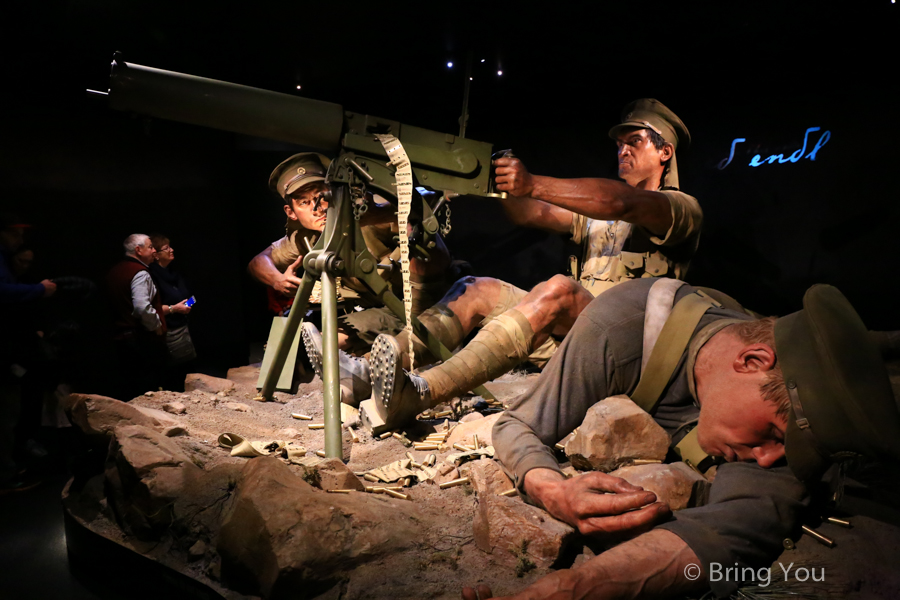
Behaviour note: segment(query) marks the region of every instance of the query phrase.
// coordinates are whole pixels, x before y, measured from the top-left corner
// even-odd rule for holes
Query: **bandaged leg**
[[[517,365],[526,360],[530,354],[534,336],[531,324],[521,312],[515,309],[510,309],[489,322],[479,332],[473,340],[452,357],[442,364],[425,372],[421,376],[427,383],[432,404],[436,404],[447,399],[464,393],[509,371]]]
[[[465,336],[465,332],[456,314],[445,303],[438,303],[419,314],[418,319],[429,331],[432,335],[446,347],[452,351],[461,343]],[[423,341],[416,336],[413,336],[414,349],[417,366],[426,365],[434,362],[438,359],[429,350]],[[396,336],[401,352],[403,368],[410,370],[411,368],[408,354],[409,344],[407,331],[403,330]]]

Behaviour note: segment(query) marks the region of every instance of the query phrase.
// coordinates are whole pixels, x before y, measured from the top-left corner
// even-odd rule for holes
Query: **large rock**
[[[122,425],[115,428],[110,446],[105,470],[106,486],[110,505],[122,528],[142,539],[156,539],[174,520],[173,505],[183,492],[186,477],[199,476],[200,470],[182,450],[174,440],[151,428],[138,425]]]
[[[589,409],[583,422],[565,444],[565,452],[574,466],[583,470],[593,470],[610,471],[639,459],[660,460],[665,458],[670,442],[668,434],[655,422],[651,416],[640,408],[626,395],[606,398]]]
[[[452,447],[453,443],[471,444],[473,434],[477,434],[479,441],[486,445],[492,445],[492,430],[493,426],[499,418],[501,413],[496,414],[480,419],[468,422],[461,423],[456,426],[446,440],[445,444]]]
[[[243,477],[229,513],[224,518],[217,546],[221,561],[221,576],[228,584],[243,593],[260,595],[269,600],[288,598],[312,598],[325,591],[356,567],[371,560],[377,560],[415,544],[420,536],[418,521],[422,518],[413,503],[377,494],[329,494],[315,489],[291,472],[290,468],[274,458],[262,457],[247,462],[243,470]]]
[[[360,491],[365,491],[365,487],[356,475],[338,458],[329,458],[311,466],[300,465],[301,477],[310,484],[323,490],[349,489]]]
[[[666,502],[673,511],[691,507],[696,505],[697,497],[709,483],[704,477],[682,462],[668,464],[654,464],[622,467],[610,473],[646,490],[655,493],[659,501]]]
[[[473,489],[478,497],[488,494],[499,494],[515,488],[513,482],[505,473],[496,461],[489,459],[481,459],[466,463],[459,469],[461,475],[469,477]]]
[[[115,428],[121,425],[139,425],[160,430],[169,425],[160,421],[153,416],[145,414],[140,408],[112,398],[98,395],[73,393],[69,395],[65,402],[65,410],[71,422],[82,430],[85,434],[93,436],[111,436]],[[170,416],[166,414],[166,420],[171,420],[175,423]]]
[[[574,528],[555,519],[539,508],[525,504],[519,497],[505,497],[492,494],[478,495],[478,504],[473,523],[474,538],[478,548],[490,554],[499,562],[514,566],[520,574],[534,567],[549,568],[566,553],[576,537]]]
[[[198,373],[191,373],[186,376],[184,386],[185,392],[195,391],[196,390],[203,391],[215,394],[219,392],[227,392],[235,388],[235,383],[228,379],[218,378]]]

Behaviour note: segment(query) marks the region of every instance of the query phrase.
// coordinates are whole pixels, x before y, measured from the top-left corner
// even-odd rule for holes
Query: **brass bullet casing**
[[[446,482],[439,485],[439,489],[446,489],[457,486],[465,484],[469,482],[469,477],[463,477],[457,479]]]
[[[852,523],[848,520],[840,519],[833,517],[826,517],[824,520],[830,523],[838,525],[842,527],[848,528],[852,528]]]
[[[325,490],[329,493],[336,493],[349,494],[349,493],[354,490],[346,489],[334,489],[330,490]]]
[[[477,434],[473,434],[473,444],[474,448],[472,449],[478,449],[480,446]]]
[[[323,450],[318,450],[314,452],[317,456],[325,458],[326,456],[327,458],[326,452]]]
[[[381,480],[376,477],[375,476],[368,473],[367,473],[362,477],[366,480],[372,482],[378,482]]]
[[[507,496],[507,497],[511,496],[518,495],[518,490],[515,488],[513,488],[500,493],[498,494],[501,496]]]
[[[291,413],[291,417],[295,419],[302,420],[312,420],[311,416],[299,413]]]
[[[411,462],[415,462],[415,459],[411,452],[407,451],[406,453],[405,451],[405,455]]]
[[[254,396],[253,400],[261,402],[265,402],[266,400],[266,398],[261,394],[257,394],[259,395]]]
[[[429,454],[426,458],[426,465],[430,467],[432,467],[436,464],[436,460],[437,458],[435,454]]]
[[[393,432],[387,431],[389,432],[385,432],[378,436],[378,439],[383,440],[387,438],[392,436]]]
[[[394,438],[402,441],[402,440],[406,438],[400,433],[396,432],[392,432],[391,434]]]
[[[802,529],[803,533],[812,537],[825,546],[831,548],[835,547],[835,541],[817,532],[811,528],[803,524]]]
[[[554,448],[558,450],[563,451],[565,450],[565,445],[564,445],[560,443],[556,443],[554,446]]]
[[[401,493],[391,489],[385,488],[384,493],[396,498],[406,500],[410,497],[406,494]]]
[[[439,444],[433,444],[417,443],[413,445],[415,450],[439,450]]]
[[[789,538],[785,538],[783,541],[783,548],[786,550],[791,550],[795,549],[795,545],[793,540]]]
[[[441,418],[450,416],[453,414],[452,410],[446,410],[438,413],[434,413],[436,418]]]
[[[325,425],[324,423],[312,423],[308,425],[308,429],[315,430],[320,429],[324,429]]]
[[[463,452],[467,452],[471,449],[470,448],[459,443],[454,443],[452,447]]]
[[[632,461],[632,465],[637,466],[642,465],[657,464],[661,464],[663,460],[651,459],[635,459]]]
[[[353,428],[348,428],[349,434],[350,432],[351,439],[353,443],[359,443],[360,439]]]

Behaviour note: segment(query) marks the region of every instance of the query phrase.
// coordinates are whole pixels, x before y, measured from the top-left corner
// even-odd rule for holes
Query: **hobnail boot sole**
[[[397,412],[392,407],[392,399],[400,396],[395,389],[395,385],[401,384],[404,378],[402,371],[401,351],[398,342],[392,337],[384,335],[379,335],[373,344],[369,359],[370,376],[372,384],[372,398],[379,406],[384,408],[385,414],[391,414]]]
[[[315,373],[322,380],[323,369],[322,364],[322,340],[321,335],[312,323],[303,323],[301,326],[301,338],[308,357]]]

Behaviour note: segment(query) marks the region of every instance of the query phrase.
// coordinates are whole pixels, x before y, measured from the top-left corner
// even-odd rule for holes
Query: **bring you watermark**
[[[750,567],[739,567],[738,563],[727,567],[719,563],[711,562],[707,574],[709,583],[724,582],[732,582],[744,585],[756,585],[764,588],[773,583],[773,575],[777,580],[803,582],[825,582],[825,567],[818,567],[795,566],[793,562],[786,566],[780,562],[770,568],[765,568],[754,569]],[[691,563],[684,568],[684,577],[691,581],[697,581],[702,575],[702,570],[699,565]]]

